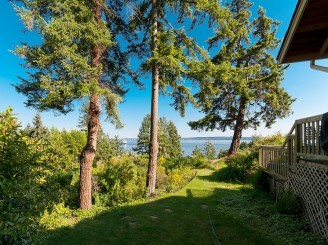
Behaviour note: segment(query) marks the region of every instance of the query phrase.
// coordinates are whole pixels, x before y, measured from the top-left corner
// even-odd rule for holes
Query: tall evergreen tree
[[[274,123],[277,118],[282,118],[290,114],[293,100],[281,86],[284,71],[286,67],[278,64],[270,52],[279,46],[279,41],[276,37],[278,22],[267,17],[264,9],[259,7],[256,18],[252,19],[250,9],[252,5],[248,0],[233,0],[225,5],[225,9],[228,14],[222,15],[214,15],[215,9],[211,8],[203,8],[210,13],[212,23],[216,23],[215,35],[208,40],[210,48],[219,47],[219,51],[213,56],[211,60],[207,60],[197,66],[202,66],[202,72],[194,74],[196,80],[200,81],[200,91],[195,95],[205,117],[197,121],[188,122],[192,129],[199,129],[212,130],[216,129],[224,131],[228,128],[234,130],[232,142],[228,154],[236,154],[239,147],[243,129],[256,128],[264,121],[267,127]]]
[[[190,17],[192,14],[191,5],[195,5],[195,2],[182,1],[144,0],[135,9],[135,14],[132,21],[145,35],[140,49],[147,59],[142,65],[143,71],[152,74],[151,115],[150,139],[149,152],[149,160],[147,178],[146,184],[148,189],[148,195],[151,196],[155,194],[156,173],[158,150],[158,101],[160,89],[165,95],[167,91],[168,86],[173,100],[172,106],[177,110],[179,110],[182,116],[185,114],[185,107],[188,102],[194,100],[190,93],[190,89],[185,86],[183,78],[188,76],[188,70],[186,69],[189,65],[199,54],[203,55],[203,51],[195,44],[194,40],[188,37],[182,28],[174,28],[167,19],[167,11],[171,10],[178,15],[178,22],[182,23],[185,17]],[[148,39],[149,29],[151,31],[150,44],[144,41]]]
[[[92,208],[91,191],[91,185],[92,165],[95,155],[100,124],[100,113],[103,106],[110,121],[117,126],[121,126],[116,105],[120,102],[126,91],[122,82],[126,77],[126,73],[133,74],[128,65],[127,51],[121,49],[122,37],[130,41],[136,37],[125,23],[122,13],[124,5],[120,0],[109,1],[101,0],[73,0],[51,1],[27,0],[13,0],[19,3],[15,8],[29,30],[35,30],[42,38],[40,44],[30,45],[25,43],[16,48],[16,54],[25,59],[25,67],[30,70],[26,79],[21,78],[21,83],[16,86],[17,91],[27,96],[26,105],[34,107],[41,111],[51,109],[58,111],[65,114],[73,110],[75,100],[87,100],[89,105],[87,115],[88,133],[87,142],[80,156],[80,206],[83,210]]]
[[[47,128],[43,126],[43,124],[41,116],[39,112],[37,112],[32,121],[32,126],[30,130],[29,136],[36,139],[37,140],[43,140],[47,139],[49,133]]]
[[[182,155],[181,138],[176,127],[172,121],[169,121],[168,125],[167,126],[167,132],[170,143],[170,147],[169,150],[168,155],[172,157],[179,157]]]
[[[159,148],[158,155],[161,156],[167,156],[169,155],[170,141],[168,135],[168,123],[165,117],[161,117],[160,119],[159,117],[158,128],[158,140]]]
[[[143,119],[142,124],[141,122],[141,127],[139,128],[139,132],[137,138],[137,146],[132,149],[138,153],[145,154],[149,154],[150,133],[150,123],[151,121],[150,114],[147,114]]]
[[[171,157],[180,157],[182,152],[181,147],[180,137],[176,127],[172,121],[168,122],[165,117],[160,117],[158,124],[158,135],[159,149],[158,156]],[[132,149],[137,152],[142,154],[149,153],[150,133],[150,116],[148,113],[144,119],[143,118],[142,124],[139,130],[137,142],[137,146]]]

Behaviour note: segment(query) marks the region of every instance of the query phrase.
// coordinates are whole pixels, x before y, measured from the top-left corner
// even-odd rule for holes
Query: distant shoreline
[[[181,140],[232,140],[233,137],[231,136],[219,136],[215,137],[216,136],[212,137],[182,137]],[[242,137],[241,140],[252,140],[252,137]],[[130,140],[137,140],[137,138],[125,138],[123,139]]]
[[[180,139],[182,140],[232,140],[233,137],[231,136],[219,136],[217,137],[184,137]],[[241,137],[241,140],[252,140],[252,137]]]

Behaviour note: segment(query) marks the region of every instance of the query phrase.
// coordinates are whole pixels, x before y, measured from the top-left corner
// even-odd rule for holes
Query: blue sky
[[[19,64],[23,62],[8,51],[13,49],[21,42],[35,42],[38,38],[35,34],[24,32],[24,28],[9,2],[7,1],[2,1],[0,7],[0,28],[1,32],[0,43],[0,112],[11,106],[24,127],[31,120],[37,111],[25,107],[24,102],[26,98],[22,95],[17,93],[11,84],[15,84],[19,83],[18,76],[25,77],[25,71]],[[285,73],[285,78],[282,84],[291,96],[297,99],[292,106],[294,113],[290,117],[280,120],[269,129],[261,127],[256,131],[252,130],[245,130],[242,136],[251,136],[255,134],[268,135],[279,131],[283,133],[287,133],[296,119],[324,113],[327,111],[328,103],[327,96],[328,74],[310,69],[309,62],[293,63]],[[150,111],[150,79],[144,79],[146,90],[140,90],[136,88],[131,89],[125,99],[125,102],[119,106],[122,121],[125,125],[124,129],[116,130],[110,123],[103,122],[103,129],[112,136],[117,135],[122,138],[129,137],[136,137],[143,117]],[[204,132],[192,131],[187,124],[188,121],[196,120],[202,117],[198,110],[188,106],[185,118],[181,118],[178,112],[174,111],[170,106],[170,99],[166,97],[160,97],[159,106],[159,115],[164,116],[175,123],[181,136],[183,137],[202,136],[228,136],[232,135],[232,131],[220,132],[221,131]],[[297,2],[297,0],[280,1],[264,0],[255,0],[253,10],[256,10],[259,5],[263,6],[267,11],[267,15],[274,19],[281,21],[278,34],[278,38],[283,38],[287,29]],[[45,125],[52,127],[72,129],[77,127],[79,114],[77,110],[65,116],[57,116],[52,112],[44,112],[41,114]],[[199,39],[203,38],[208,31],[200,29],[197,33]],[[327,62],[320,63],[327,65]],[[278,50],[273,53],[276,55]]]

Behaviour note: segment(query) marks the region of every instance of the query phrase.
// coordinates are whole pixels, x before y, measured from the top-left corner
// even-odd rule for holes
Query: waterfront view
[[[195,137],[193,138],[182,138],[181,140],[181,144],[183,152],[183,156],[187,156],[191,155],[193,150],[195,149],[196,145],[201,149],[203,150],[206,142],[209,141],[214,145],[216,150],[217,154],[222,150],[228,150],[230,146],[232,138],[230,137]],[[135,138],[129,138],[125,139],[126,143],[124,149],[125,147],[125,151],[132,151],[133,147],[136,147],[137,143],[137,139]],[[250,137],[243,137],[240,142],[249,142],[252,138]]]

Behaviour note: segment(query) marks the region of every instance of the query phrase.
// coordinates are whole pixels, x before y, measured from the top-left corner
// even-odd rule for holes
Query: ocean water
[[[209,140],[207,139],[197,139],[191,138],[189,139],[181,139],[181,144],[183,152],[183,155],[186,156],[191,155],[196,146],[201,149],[204,149],[205,145],[205,143]],[[231,139],[210,139],[209,141],[215,146],[217,154],[219,153],[221,149],[224,150],[228,150],[230,146],[231,142]],[[136,146],[137,144],[137,140],[135,139],[126,139],[127,143],[124,147],[125,151],[129,151],[133,152],[132,148]],[[241,142],[248,142],[251,140],[248,138],[244,139],[242,139]]]

